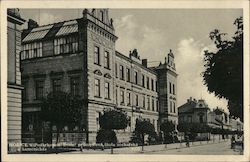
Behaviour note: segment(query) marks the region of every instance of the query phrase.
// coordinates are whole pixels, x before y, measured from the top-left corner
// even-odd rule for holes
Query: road
[[[239,155],[241,154],[240,149],[231,149],[230,146],[230,141],[223,141],[219,143],[216,143],[206,144],[202,145],[192,146],[188,148],[175,149],[162,151],[153,152],[150,154],[170,154],[174,155],[178,154],[183,155]]]
[[[208,144],[206,141],[200,142],[190,143],[190,147],[187,148],[184,143],[180,144],[179,143],[166,145],[158,145],[144,146],[143,152],[141,147],[135,147],[115,148],[113,150],[113,154],[142,154],[140,153],[147,154],[156,154],[171,155],[175,155],[179,154],[184,155],[240,155],[241,153],[239,148],[233,149],[230,148],[230,140],[226,140],[228,141],[214,141],[216,142],[210,141]],[[110,149],[100,150],[93,150],[89,149],[89,150],[76,151],[72,152],[66,152],[62,154],[110,154],[111,150]]]

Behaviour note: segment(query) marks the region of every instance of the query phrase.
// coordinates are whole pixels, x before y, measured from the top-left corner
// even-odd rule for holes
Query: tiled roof
[[[59,36],[66,35],[77,32],[78,30],[78,24],[76,20],[69,20],[71,21],[62,22],[49,25],[38,27],[31,30],[29,34],[21,41],[26,42],[28,42],[37,40],[49,37],[55,36]],[[63,25],[60,24],[64,23],[63,24]],[[51,31],[54,30],[56,31]],[[49,33],[51,34],[48,34]]]

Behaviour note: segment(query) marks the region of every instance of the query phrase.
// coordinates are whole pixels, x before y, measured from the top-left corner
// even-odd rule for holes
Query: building
[[[157,72],[158,93],[159,99],[159,108],[160,121],[161,123],[167,120],[172,121],[177,127],[178,121],[178,110],[176,104],[177,106],[177,76],[174,59],[174,56],[171,50],[170,51],[165,59],[165,61],[162,65],[162,63],[157,67],[155,67],[151,68]]]
[[[22,82],[24,87],[23,96],[23,135],[23,142],[35,142],[43,140],[42,131],[44,127],[39,117],[39,113],[41,109],[41,99],[45,97],[49,92],[59,90],[82,96],[84,101],[83,110],[83,122],[81,123],[84,128],[82,137],[85,142],[95,142],[96,134],[99,129],[99,117],[105,109],[109,108],[125,110],[130,119],[128,129],[117,132],[119,142],[128,141],[135,126],[136,118],[142,118],[149,121],[158,129],[161,121],[170,120],[177,124],[178,120],[177,116],[178,112],[176,106],[176,89],[177,85],[176,80],[177,75],[175,71],[174,56],[171,50],[164,62],[157,67],[148,67],[146,58],[141,60],[137,50],[135,49],[126,56],[115,50],[115,43],[118,38],[115,34],[115,30],[113,26],[113,20],[109,18],[108,9],[84,9],[82,18],[41,26],[29,19],[28,28],[22,32],[22,45],[23,49],[21,54]]]
[[[216,109],[211,110],[206,103],[204,99],[197,100],[190,97],[187,101],[186,103],[179,107],[178,108],[178,113],[179,123],[197,123],[206,125],[212,128],[217,128],[230,129],[231,126],[230,125],[229,114],[222,109],[217,107]]]
[[[235,119],[231,118],[229,120],[230,125],[230,129],[233,131],[235,131],[239,132],[243,131],[243,122],[241,122],[239,118]]]
[[[7,109],[8,117],[7,116],[8,124],[8,142],[9,146],[8,149],[9,152],[13,152],[20,151],[20,147],[17,146],[21,143],[21,116],[22,118],[21,103],[22,98],[21,93],[23,88],[21,84],[20,59],[21,43],[21,25],[26,21],[20,17],[19,10],[17,9],[8,9],[7,12],[7,37],[8,41],[7,45],[8,59],[7,88],[8,94],[7,102],[8,110]],[[17,147],[13,147],[13,144],[16,144]]]
[[[212,110],[209,114],[209,118],[208,120],[209,126],[210,124],[212,128],[222,128],[223,126],[223,129],[231,129],[229,117],[229,114],[222,109],[217,107],[217,108]]]
[[[206,104],[205,100],[201,99],[199,100],[193,99],[191,96],[190,99],[187,99],[187,102],[179,107],[178,108],[178,113],[179,123],[197,123],[208,124],[208,115],[210,111],[207,104]]]

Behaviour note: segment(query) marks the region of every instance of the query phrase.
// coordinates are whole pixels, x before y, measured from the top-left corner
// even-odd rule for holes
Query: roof
[[[190,101],[186,103],[179,107],[178,110],[179,113],[189,113],[193,112],[193,110],[195,107],[197,103],[193,101]]]
[[[54,25],[47,25],[49,26],[44,26],[32,29],[30,33],[23,39],[23,43],[24,42],[32,41],[44,38],[45,36],[53,26]]]
[[[56,36],[66,35],[69,34],[73,33],[78,32],[78,25],[76,20],[72,20],[74,21],[69,21],[64,23],[63,25],[56,34]]]
[[[126,60],[134,64],[135,64],[144,69],[151,73],[155,74],[156,75],[157,74],[156,71],[155,71],[151,68],[146,67],[139,63],[135,61],[121,53],[117,51],[115,51],[116,55],[117,56]]]
[[[78,24],[76,20],[74,19],[75,20],[70,20],[68,21],[51,24],[42,26],[40,26],[31,30],[23,39],[22,41],[25,43],[25,42],[29,42],[42,39],[49,37],[55,37],[59,36],[66,35],[78,32]]]

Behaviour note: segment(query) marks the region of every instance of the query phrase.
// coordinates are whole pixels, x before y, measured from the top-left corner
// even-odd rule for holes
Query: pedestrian
[[[235,142],[235,137],[236,136],[232,135],[231,140],[231,149],[234,149],[235,148],[235,144],[236,140]]]
[[[186,147],[190,147],[189,142],[189,136],[187,134],[185,137],[186,143]]]

